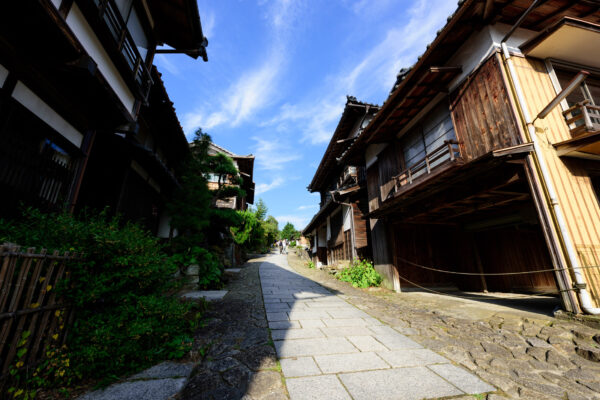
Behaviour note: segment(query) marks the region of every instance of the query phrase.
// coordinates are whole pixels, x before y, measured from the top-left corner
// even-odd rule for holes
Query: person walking
[[[280,253],[278,254],[282,254],[283,252],[283,244],[282,240],[279,240],[278,245]]]

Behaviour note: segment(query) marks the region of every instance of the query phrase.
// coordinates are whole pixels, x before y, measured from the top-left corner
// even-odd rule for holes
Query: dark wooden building
[[[368,231],[368,222],[365,216],[368,211],[365,168],[352,164],[340,164],[338,160],[379,110],[378,106],[357,101],[355,97],[348,97],[343,113],[318,168],[308,188],[309,192],[319,192],[321,196],[320,209],[303,231],[303,235],[310,238],[312,256],[316,265],[334,265],[348,262],[356,258],[370,258],[371,254]]]
[[[22,203],[50,210],[64,208],[74,209],[86,206],[101,208],[107,206],[131,219],[140,220],[157,233],[165,198],[176,184],[177,164],[187,150],[187,144],[158,73],[151,63],[156,52],[180,52],[206,60],[206,40],[203,35],[196,2],[192,0],[166,2],[158,0],[42,0],[3,2],[0,8],[0,153],[0,213],[8,217],[18,214],[18,205]],[[157,50],[158,45],[169,46],[164,50]]]
[[[529,293],[559,292],[565,310],[600,313],[599,270],[580,266],[598,266],[600,243],[598,164],[598,75],[600,59],[592,47],[600,44],[600,10],[592,2],[542,1],[527,11],[534,1],[464,0],[415,65],[402,72],[380,111],[343,156],[340,163],[366,166],[370,226],[375,265],[395,289],[414,287]],[[470,275],[439,272],[432,269],[466,273]]]

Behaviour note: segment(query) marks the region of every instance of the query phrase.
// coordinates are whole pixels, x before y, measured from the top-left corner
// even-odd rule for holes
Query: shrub
[[[194,246],[185,253],[179,253],[174,255],[172,259],[179,267],[181,270],[192,264],[198,265],[199,279],[198,287],[204,289],[211,288],[218,288],[222,287],[222,279],[223,269],[221,264],[217,255],[203,248],[196,246]]]
[[[165,358],[180,356],[182,346],[188,348],[199,315],[192,313],[192,305],[167,294],[176,292],[177,285],[172,276],[177,269],[173,260],[164,254],[157,240],[136,224],[122,222],[117,218],[109,217],[106,212],[83,215],[80,219],[66,213],[45,214],[33,209],[26,209],[22,221],[11,223],[0,220],[0,241],[9,241],[29,246],[45,247],[51,250],[82,252],[84,256],[80,261],[71,263],[68,276],[56,289],[74,309],[76,318],[68,337],[68,349],[72,372],[76,377],[105,378],[115,379],[119,375],[141,369]]]
[[[353,287],[364,288],[375,286],[380,286],[382,279],[381,275],[375,270],[371,262],[367,260],[355,260],[350,267],[344,269],[339,273],[336,276],[339,280],[351,283]]]
[[[310,269],[315,269],[315,265],[313,261],[308,261],[306,264],[306,266]]]

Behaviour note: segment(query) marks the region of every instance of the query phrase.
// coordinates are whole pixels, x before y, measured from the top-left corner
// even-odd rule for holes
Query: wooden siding
[[[331,238],[328,244],[328,248],[329,247],[337,246],[343,242],[343,210],[341,210],[336,213],[330,217],[331,231]]]
[[[367,229],[367,223],[363,209],[365,208],[360,205],[367,203],[364,201],[360,202],[353,202],[352,204],[354,221],[353,222],[354,226],[355,244],[357,250],[364,248],[368,246]]]
[[[461,272],[478,273],[477,258],[479,258],[484,273],[518,272],[553,268],[540,230],[533,229],[529,230],[506,228],[473,233],[452,227],[416,225],[394,225],[396,261],[400,276],[419,285],[434,287],[456,287],[461,290],[474,291],[484,290],[480,275],[471,276],[455,275],[431,271],[409,264],[405,260],[426,266]],[[556,292],[556,285],[552,271],[536,274],[501,276],[490,276],[485,278],[488,290],[494,291],[547,292]],[[402,286],[412,286],[404,280]]]
[[[395,143],[390,143],[378,156],[379,174],[378,179],[379,177],[380,194],[382,201],[385,201],[394,187],[394,177],[400,173],[398,159],[398,155]]]
[[[499,57],[496,53],[485,62],[475,74],[458,90],[454,92],[451,98],[451,110],[458,141],[461,142],[461,154],[465,161],[471,161],[491,151],[516,145],[520,143],[520,135],[516,119],[509,101],[508,92],[502,78]]]
[[[369,212],[373,212],[379,208],[381,202],[380,198],[379,181],[379,176],[378,163],[375,163],[369,167],[367,171],[367,184],[368,202],[368,206]]]
[[[545,119],[536,121],[536,130],[549,171],[552,180],[556,189],[559,203],[566,219],[567,227],[579,256],[581,266],[599,265],[600,257],[600,207],[592,186],[589,164],[599,165],[598,162],[586,162],[582,160],[558,157],[553,145],[571,138],[570,131],[561,114],[562,108],[558,105]],[[513,57],[518,77],[528,104],[529,114],[535,116],[557,95],[544,63],[538,60],[519,57]],[[596,307],[600,307],[600,270],[596,268],[583,270],[587,281],[589,290]]]

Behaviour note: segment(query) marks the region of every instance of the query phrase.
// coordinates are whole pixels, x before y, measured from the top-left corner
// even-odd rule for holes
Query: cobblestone
[[[462,305],[451,298],[436,299],[432,296],[409,293],[399,294],[384,290],[360,290],[337,280],[325,271],[307,269],[295,254],[290,254],[288,258],[290,265],[299,273],[319,283],[375,318],[400,329],[395,330],[408,336],[415,342],[446,357],[453,362],[472,371],[484,381],[496,387],[498,391],[487,396],[487,400],[516,399],[600,399],[600,362],[595,361],[600,354],[598,349],[599,331],[572,321],[561,320],[539,314],[511,312],[489,312],[487,316],[473,315],[455,310],[452,305]],[[475,309],[470,305],[469,311]]]

